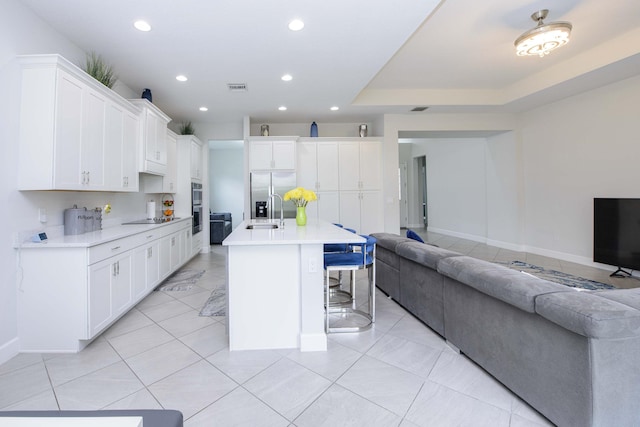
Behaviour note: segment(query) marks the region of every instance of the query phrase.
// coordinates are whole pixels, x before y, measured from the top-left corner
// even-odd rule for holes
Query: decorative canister
[[[359,136],[362,137],[367,137],[367,124],[361,124],[359,127]]]
[[[310,132],[310,136],[313,137],[318,137],[318,127],[315,121],[311,124]]]
[[[142,98],[146,99],[150,102],[152,102],[152,94],[150,89],[146,88],[145,88],[142,93],[141,99]]]
[[[269,125],[265,124],[261,125],[261,131],[260,129],[261,136],[269,136]]]
[[[86,208],[78,208],[76,204],[74,207],[70,208],[64,210],[64,235],[75,235],[82,234],[86,232],[86,212],[87,212]]]

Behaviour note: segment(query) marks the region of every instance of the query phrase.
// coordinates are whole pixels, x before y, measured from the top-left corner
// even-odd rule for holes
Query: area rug
[[[184,269],[176,272],[154,289],[157,291],[184,291],[191,290],[193,287],[206,271],[204,270],[196,270]]]
[[[577,290],[595,290],[616,289],[614,286],[607,284],[583,278],[566,273],[547,269],[520,261],[510,261],[512,262],[500,263],[514,269],[524,272],[539,278],[557,283],[574,288]]]
[[[214,289],[211,295],[205,303],[199,314],[201,316],[226,316],[226,293],[225,289]]]

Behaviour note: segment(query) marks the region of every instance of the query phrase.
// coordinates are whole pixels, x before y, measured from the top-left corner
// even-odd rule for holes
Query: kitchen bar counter
[[[365,241],[362,237],[324,221],[311,221],[301,227],[296,226],[295,219],[285,219],[285,227],[276,229],[246,229],[249,224],[265,224],[255,220],[242,222],[223,242],[228,248],[227,273],[227,314],[230,350],[246,350],[288,348],[299,348],[303,351],[324,351],[328,347],[324,327],[323,260],[325,243],[361,243]]]

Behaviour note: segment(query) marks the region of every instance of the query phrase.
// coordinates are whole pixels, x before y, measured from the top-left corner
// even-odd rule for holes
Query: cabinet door
[[[179,266],[181,261],[180,242],[182,236],[180,232],[170,235],[170,259],[171,271],[175,271]]]
[[[133,297],[134,301],[138,301],[146,295],[148,287],[147,286],[147,249],[145,246],[136,248],[133,252],[133,266],[132,289]]]
[[[272,168],[280,170],[295,170],[296,166],[296,162],[295,141],[273,141],[272,148],[272,153],[273,159]]]
[[[139,188],[138,161],[138,157],[139,131],[140,121],[139,117],[134,114],[126,111],[123,117],[123,127],[122,150],[121,165],[122,171],[121,175],[122,179],[122,188],[126,191],[137,192]]]
[[[382,173],[381,160],[381,150],[382,144],[378,141],[362,141],[360,144],[360,174],[361,190],[377,190],[381,189],[381,177]]]
[[[82,154],[81,167],[85,175],[84,179],[84,183],[88,188],[97,190],[104,189],[105,182],[104,177],[105,133],[105,129],[106,99],[101,95],[86,88],[84,99],[85,104],[83,117],[82,132],[83,132],[81,150]]]
[[[340,223],[340,203],[339,194],[336,190],[335,192],[319,192],[317,202],[318,218],[333,223]]]
[[[124,113],[123,109],[114,104],[110,103],[106,108],[105,133],[104,166],[105,187],[116,191],[124,188],[124,182],[122,178],[123,137]]]
[[[339,223],[343,224],[344,227],[355,229],[357,233],[361,233],[360,214],[360,192],[340,192],[339,200],[340,218]]]
[[[338,142],[317,142],[317,161],[318,191],[337,191],[339,188],[339,173],[340,175],[339,165]]]
[[[163,119],[158,117],[155,122],[156,129],[155,132],[156,138],[155,145],[157,153],[157,162],[162,165],[167,165],[167,123]]]
[[[60,71],[57,78],[57,86],[55,114],[55,123],[54,188],[61,189],[82,189],[84,176],[81,164],[83,90],[83,85],[70,75]]]
[[[309,189],[317,190],[317,168],[318,160],[317,162],[316,142],[302,142],[298,144],[297,151],[297,163],[298,167],[296,175],[297,185]],[[310,205],[306,206],[309,208]]]
[[[170,257],[171,255],[171,242],[170,235],[160,239],[159,246],[159,280],[162,280],[168,276],[170,271],[171,261]]]
[[[360,228],[359,232],[362,234],[369,234],[384,231],[384,223],[382,213],[382,196],[380,191],[365,191],[360,194]]]
[[[160,160],[159,152],[157,146],[157,137],[158,139],[157,130],[158,132],[160,118],[152,112],[147,110],[145,113],[145,132],[144,136],[145,142],[145,160],[158,163]]]
[[[360,172],[359,142],[339,142],[339,186],[341,191],[355,191],[359,190]]]
[[[203,177],[202,174],[202,152],[201,145],[196,142],[192,140],[190,147],[190,160],[191,178],[197,181],[201,181]]]
[[[89,269],[88,300],[88,317],[89,337],[93,337],[103,329],[108,324],[112,317],[111,292],[111,279],[116,273],[116,265],[109,260],[92,265]]]
[[[159,246],[158,241],[146,246],[146,270],[147,288],[155,287],[159,282]]]
[[[167,172],[163,178],[163,192],[168,193],[175,193],[177,189],[177,142],[175,134],[167,132]]]
[[[112,278],[111,288],[112,300],[112,305],[113,317],[117,316],[127,310],[131,304],[132,300],[132,254],[127,254],[124,256],[119,258],[116,262],[116,274]]]
[[[268,170],[272,169],[272,145],[271,141],[250,141],[249,151],[250,169],[253,170]]]
[[[181,263],[191,258],[192,252],[192,225],[190,224],[189,228],[183,231],[183,238],[180,243],[181,243]]]

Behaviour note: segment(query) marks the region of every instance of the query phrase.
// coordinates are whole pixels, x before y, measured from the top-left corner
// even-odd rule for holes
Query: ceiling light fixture
[[[288,28],[292,31],[299,31],[303,29],[304,27],[304,23],[302,20],[298,19],[294,19],[288,24]]]
[[[143,20],[139,20],[134,22],[134,27],[140,31],[147,32],[151,30],[151,28],[150,24]]]
[[[284,81],[290,81],[292,80],[292,76],[290,74],[286,74],[281,77],[281,79]]]
[[[208,110],[208,108],[204,106],[203,106],[198,109],[203,112],[209,111]]]
[[[339,107],[337,106],[333,106],[329,109],[332,111],[336,111],[339,110]]]
[[[280,111],[286,111],[287,109],[287,107],[285,106],[281,106],[277,109]]]
[[[181,82],[185,82],[189,79],[186,76],[182,75],[178,75],[177,77],[176,75],[176,80],[180,81]]]
[[[549,11],[544,9],[531,14],[531,18],[539,24],[536,27],[524,33],[519,37],[515,41],[516,52],[518,56],[537,55],[541,57],[545,56],[551,51],[564,45],[569,42],[572,25],[568,22],[553,22],[545,25],[542,20],[546,18]]]

